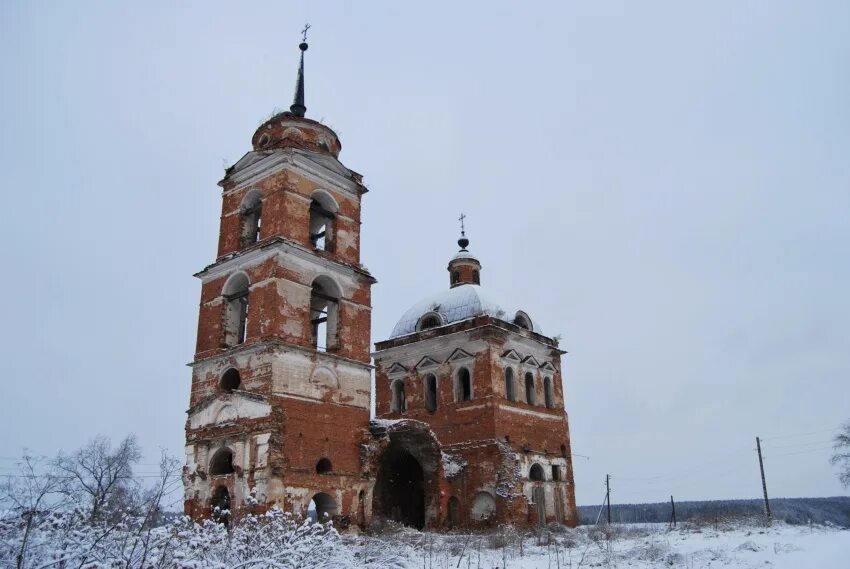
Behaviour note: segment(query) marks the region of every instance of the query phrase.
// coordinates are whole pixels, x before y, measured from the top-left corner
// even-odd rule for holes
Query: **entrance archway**
[[[224,486],[217,486],[213,492],[211,500],[212,518],[217,522],[228,526],[229,520],[230,498],[228,489]]]
[[[337,506],[335,500],[329,495],[325,493],[317,493],[311,500],[308,506],[308,516],[311,520],[319,522],[324,522],[332,519],[337,512]]]
[[[418,529],[423,529],[425,524],[425,484],[422,466],[413,455],[396,445],[390,445],[382,455],[376,481],[373,503],[373,511],[378,515]]]

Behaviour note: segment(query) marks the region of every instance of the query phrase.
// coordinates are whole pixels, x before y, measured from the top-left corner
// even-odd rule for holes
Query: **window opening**
[[[262,216],[262,203],[258,196],[256,202],[242,210],[241,217],[241,249],[259,241],[260,237]]]
[[[228,447],[219,449],[214,455],[210,463],[209,471],[210,475],[226,475],[234,472],[233,459],[233,453]]]
[[[532,372],[525,373],[525,386],[526,402],[531,405],[535,405],[535,391],[534,378]]]
[[[230,392],[238,389],[241,382],[240,372],[234,368],[230,368],[221,376],[220,386],[223,391]]]
[[[545,376],[544,381],[544,392],[545,404],[546,408],[553,408],[553,402],[552,383],[551,378]]]
[[[319,474],[326,474],[332,472],[332,465],[331,461],[327,458],[323,457],[317,462],[316,467],[316,472]]]
[[[533,481],[545,481],[545,475],[543,469],[540,465],[535,463],[535,464],[531,466],[529,473],[529,479]]]
[[[470,372],[465,368],[461,368],[458,373],[457,378],[457,386],[456,397],[457,401],[470,401],[472,398],[472,392]]]
[[[420,331],[441,326],[442,322],[440,318],[437,314],[427,314],[422,317],[418,325],[417,330]]]
[[[314,282],[311,294],[311,333],[313,346],[319,351],[327,351],[336,348],[336,326],[338,315],[338,299],[330,294],[320,282]]]
[[[520,327],[528,330],[532,330],[532,325],[530,319],[523,311],[517,312],[513,321],[514,324]]]
[[[506,368],[505,373],[505,385],[506,399],[509,401],[514,401],[516,400],[514,380],[514,373],[512,368]]]
[[[313,199],[310,208],[310,220],[309,224],[310,238],[311,242],[316,249],[333,252],[333,225],[335,218],[335,213],[330,211],[317,200]]]
[[[557,465],[552,465],[552,480],[557,481],[561,480],[560,473],[560,467]]]
[[[225,339],[225,346],[230,347],[244,343],[247,338],[249,302],[249,280],[244,274],[238,273],[232,277],[225,286],[223,293],[225,301],[225,323],[224,327]]]
[[[392,412],[403,413],[406,409],[406,405],[404,383],[402,380],[396,380],[392,385]]]
[[[472,277],[474,285],[475,284],[480,284],[480,274],[478,270],[474,270],[473,273]]]
[[[437,409],[437,378],[433,375],[428,375],[425,377],[426,395],[426,407],[428,411],[432,412]]]
[[[452,284],[456,284],[460,282],[460,275],[459,271],[453,271],[451,275],[451,282]]]

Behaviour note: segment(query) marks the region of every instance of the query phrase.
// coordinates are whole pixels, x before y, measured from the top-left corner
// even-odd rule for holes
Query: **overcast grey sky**
[[[850,2],[683,2],[423,3],[3,2],[0,6],[0,159],[2,198],[3,395],[0,399],[0,473],[7,471],[23,446],[47,454],[81,445],[94,434],[138,433],[152,463],[159,446],[181,455],[200,286],[192,275],[216,256],[222,170],[249,150],[251,133],[274,108],[290,105],[302,25],[312,23],[306,71],[308,115],[334,127],[343,142],[342,162],[365,176],[363,261],[380,281],[373,289],[373,340],[385,339],[408,304],[447,285],[446,261],[456,251],[457,216],[465,211],[473,250],[483,262],[482,281],[518,299],[549,333],[563,335],[566,396],[575,454],[578,503],[599,503],[605,473],[612,473],[615,501],[757,497],[761,492],[753,437],[764,436],[769,490],[778,497],[844,494],[828,462],[830,431],[850,416],[850,265],[848,259],[850,196]]]

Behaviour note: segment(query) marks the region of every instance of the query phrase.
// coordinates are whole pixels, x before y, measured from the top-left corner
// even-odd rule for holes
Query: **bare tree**
[[[850,420],[843,424],[839,433],[835,436],[834,443],[834,453],[831,459],[832,464],[839,466],[840,470],[839,474],[839,478],[842,484],[846,487],[850,487]]]
[[[63,481],[62,490],[69,500],[88,505],[90,521],[96,521],[134,503],[138,485],[134,484],[132,468],[141,458],[142,454],[137,442],[135,435],[128,435],[114,451],[108,438],[101,435],[70,455],[60,454],[54,461],[55,468],[62,474]]]
[[[24,566],[31,535],[40,520],[47,518],[50,513],[61,507],[62,503],[60,491],[62,481],[44,460],[25,454],[18,466],[18,473],[5,476],[6,480],[0,487],[0,499],[8,505],[12,511],[19,513],[23,527],[20,544],[17,548],[16,567],[20,569]]]

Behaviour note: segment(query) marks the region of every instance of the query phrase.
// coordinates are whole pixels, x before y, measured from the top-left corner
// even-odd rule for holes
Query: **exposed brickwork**
[[[450,479],[446,506],[428,522],[434,527],[491,525],[501,523],[537,525],[540,511],[533,498],[542,494],[546,503],[542,510],[546,522],[577,523],[567,417],[563,405],[560,356],[562,352],[550,338],[490,316],[481,316],[379,343],[376,347],[376,415],[388,419],[414,419],[428,425],[446,453],[460,457],[466,465],[458,476]],[[469,401],[458,401],[457,383],[461,367],[470,370],[472,395]],[[405,410],[393,411],[393,382],[404,382]],[[429,410],[426,388],[428,375],[437,379],[437,409]],[[482,520],[476,498],[483,495],[495,505],[491,516]],[[515,402],[507,400],[505,371],[508,367],[513,370]],[[449,520],[448,500],[451,496],[458,500],[459,520]],[[530,481],[530,469],[535,463],[544,470],[544,481]],[[524,382],[527,373],[534,380],[530,390],[535,403],[527,402]],[[551,390],[547,409],[544,385],[548,377]],[[553,466],[558,469],[558,480],[553,480]]]
[[[186,425],[185,512],[196,518],[220,515],[213,508],[226,506],[235,517],[276,506],[304,513],[312,500],[342,528],[388,516],[413,526],[438,529],[546,522],[576,523],[571,453],[557,342],[534,331],[531,324],[482,313],[454,322],[431,322],[426,330],[377,343],[375,356],[376,420],[370,422],[371,374],[371,285],[376,281],[360,263],[361,200],[366,191],[360,176],[337,161],[341,146],[334,132],[317,122],[283,113],[268,120],[254,134],[251,151],[229,170],[222,182],[222,210],[217,260],[196,275],[202,282],[190,404]],[[450,287],[475,286],[480,282],[480,263],[463,248],[449,263]],[[513,401],[506,389],[506,369],[514,374]]]
[[[360,200],[365,191],[360,176],[335,161],[341,145],[332,130],[308,119],[279,116],[262,125],[253,138],[254,150],[228,171],[222,185],[222,211],[218,260],[197,275],[202,281],[197,342],[189,414],[187,422],[186,512],[195,517],[210,516],[216,495],[226,487],[232,516],[263,510],[275,504],[289,510],[304,512],[314,495],[327,493],[335,507],[332,513],[340,524],[367,522],[366,502],[373,483],[362,474],[361,447],[369,421],[370,376],[371,276],[359,263]],[[244,274],[248,281],[245,338],[234,345],[227,333],[230,298],[225,287],[236,274]],[[333,298],[335,342],[319,342],[328,349],[316,349],[312,320],[317,317],[312,307],[316,279],[324,279],[323,297]],[[311,200],[319,193],[334,206],[325,251],[311,241]],[[258,198],[261,211],[257,241],[244,244],[245,198]],[[233,472],[210,474],[217,452],[232,453]],[[222,375],[230,369],[239,370],[239,385],[233,392],[222,388]],[[318,473],[316,468],[322,458],[330,461]],[[328,307],[319,316],[331,314]]]

